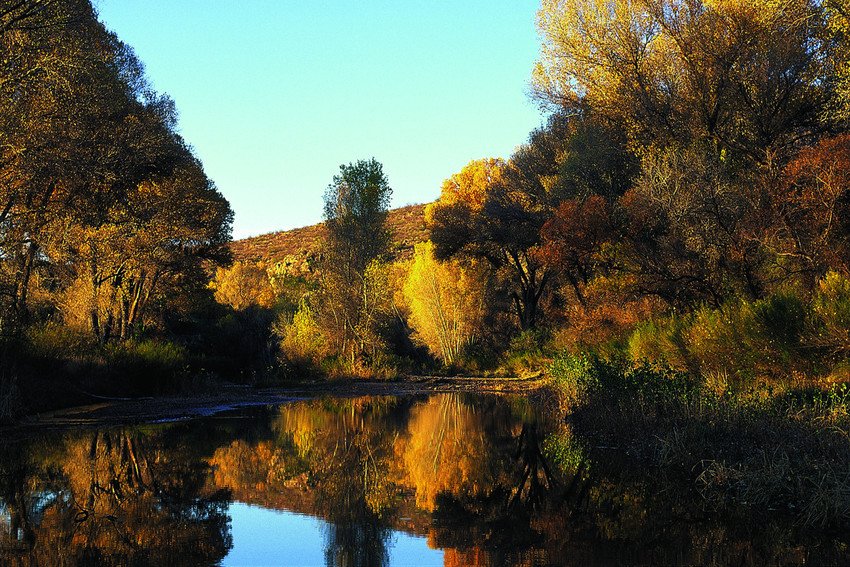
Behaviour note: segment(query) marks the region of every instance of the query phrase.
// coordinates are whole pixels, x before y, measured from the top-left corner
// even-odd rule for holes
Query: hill
[[[235,241],[230,245],[235,260],[257,262],[272,264],[282,263],[295,272],[309,271],[308,265],[317,254],[324,230],[324,222],[314,225],[252,237]],[[417,204],[391,210],[388,214],[388,224],[393,236],[393,252],[395,256],[403,258],[411,255],[414,245],[428,239],[428,232],[424,219],[425,204]]]

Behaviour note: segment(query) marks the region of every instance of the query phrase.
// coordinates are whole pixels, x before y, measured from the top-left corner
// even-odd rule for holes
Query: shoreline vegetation
[[[548,403],[557,404],[571,435],[552,442],[551,453],[577,474],[612,452],[629,466],[657,473],[659,485],[688,493],[705,513],[758,524],[763,517],[788,517],[807,534],[836,534],[850,527],[850,22],[844,0],[719,1],[615,0],[602,9],[592,0],[543,1],[537,20],[543,42],[531,89],[550,115],[509,158],[478,158],[445,180],[438,200],[408,211],[409,225],[390,225],[391,183],[375,157],[341,165],[324,193],[324,221],[280,258],[231,243],[232,210],[177,129],[175,103],[152,89],[133,50],[104,28],[89,0],[23,1],[0,11],[0,116],[0,422],[21,423],[22,416],[53,412],[57,424],[109,422],[123,408],[140,419],[182,417],[224,404],[286,401],[290,387],[320,393],[458,391],[540,384],[542,377],[512,383],[506,377],[546,375]],[[399,376],[441,375],[407,383]],[[101,407],[62,411],[96,400]]]

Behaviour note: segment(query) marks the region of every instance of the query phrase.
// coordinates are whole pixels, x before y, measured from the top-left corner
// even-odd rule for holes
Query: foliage
[[[281,348],[287,358],[303,363],[319,361],[327,355],[327,347],[326,340],[318,323],[315,313],[307,299],[303,298],[291,321],[282,324],[278,323],[278,334],[282,337]]]
[[[27,331],[50,321],[61,321],[71,328],[89,333],[105,349],[92,349],[107,359],[115,358],[107,352],[113,343],[135,340],[146,346],[146,333],[159,330],[165,345],[166,318],[188,315],[207,285],[207,270],[227,261],[233,212],[178,131],[174,102],[153,90],[134,51],[103,26],[89,0],[23,1],[4,4],[0,14],[0,208],[0,382],[27,370]],[[147,354],[134,359],[141,365],[147,364]],[[60,332],[52,335],[63,346]],[[59,346],[46,348],[59,355]]]
[[[635,2],[598,0],[545,0],[538,14],[538,28],[543,39],[540,59],[535,69],[534,84],[539,96],[556,105],[578,110],[588,107],[619,124],[635,144],[646,146],[706,140],[743,158],[763,163],[792,149],[799,132],[823,131],[822,115],[835,101],[833,69],[837,56],[836,45],[825,36],[834,14],[823,10],[821,3],[813,0],[750,3],[718,1],[639,0]]]
[[[374,357],[380,348],[379,327],[387,315],[391,297],[386,281],[387,272],[381,257],[387,253],[390,236],[386,228],[386,218],[391,190],[380,163],[373,158],[342,166],[325,194],[326,237],[324,251],[320,306],[321,325],[335,351],[343,355],[352,372],[356,369],[358,358]]]
[[[551,354],[548,348],[548,344],[550,340],[550,335],[548,331],[541,329],[523,331],[512,338],[506,351],[503,355],[502,368],[513,375],[519,375],[539,370],[546,362]]]
[[[732,301],[718,308],[705,306],[692,312],[648,321],[640,324],[629,338],[629,356],[635,361],[646,360],[654,364],[666,365],[700,374],[721,390],[732,388],[743,391],[755,388],[763,383],[784,390],[802,375],[812,379],[819,375],[827,374],[847,353],[845,345],[850,320],[846,313],[850,288],[845,277],[830,272],[819,284],[818,291],[807,301],[789,293],[779,293],[754,302]]]
[[[433,245],[430,241],[416,245],[413,261],[404,286],[404,295],[410,311],[409,320],[417,338],[428,347],[432,354],[440,358],[446,366],[450,366],[460,361],[467,347],[473,343],[480,332],[485,313],[486,286],[488,278],[481,266],[471,261],[463,262],[456,260],[437,261],[434,256]]]
[[[478,185],[454,192],[455,183],[448,180],[443,189],[450,189],[427,211],[436,258],[443,260],[457,255],[484,259],[500,272],[506,294],[512,303],[521,330],[532,328],[538,323],[538,305],[550,277],[545,268],[536,258],[533,251],[539,240],[539,230],[544,218],[544,212],[531,196],[519,190],[515,181],[522,177],[518,171],[508,180],[500,163],[492,160],[471,161],[456,177],[460,179],[475,181]],[[466,202],[457,197],[465,195],[473,200]]]
[[[214,292],[216,301],[229,306],[238,311],[242,310],[251,305],[269,308],[275,304],[276,294],[267,271],[260,266],[237,261],[227,268],[221,267],[217,268],[215,276],[209,285]]]
[[[850,133],[824,139],[816,145],[802,149],[785,168],[783,181],[771,186],[771,195],[778,218],[768,240],[772,247],[780,250],[795,261],[793,266],[808,276],[807,286],[811,287],[814,280],[830,269],[848,272],[847,258],[850,251],[850,225],[846,220],[850,212]]]

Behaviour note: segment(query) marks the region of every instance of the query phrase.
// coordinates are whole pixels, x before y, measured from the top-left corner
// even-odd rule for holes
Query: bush
[[[319,326],[314,313],[308,301],[302,300],[297,311],[290,321],[279,319],[275,329],[282,338],[280,346],[284,356],[292,362],[300,365],[317,363],[326,356],[327,342],[323,333]]]
[[[816,334],[823,343],[828,336],[846,337],[849,329],[843,326],[850,320],[850,284],[833,279],[822,285],[824,291],[814,298],[811,306],[794,294],[780,293],[755,302],[737,301],[728,303],[719,308],[704,306],[691,313],[643,323],[631,335],[628,342],[628,352],[634,364],[643,361],[680,370],[686,370],[705,379],[719,394],[729,388],[739,391],[754,391],[761,385],[789,387],[798,375],[811,375],[819,364],[812,328],[820,329]]]
[[[43,325],[32,326],[28,329],[26,337],[27,354],[33,358],[45,360],[63,360],[88,358],[95,354],[98,349],[98,343],[89,332],[84,333],[56,323],[48,323]]]
[[[687,328],[688,318],[672,316],[666,319],[646,321],[638,325],[628,340],[628,353],[632,360],[637,361],[645,360],[651,363],[683,369],[687,367],[686,350],[683,334]]]
[[[834,272],[830,272],[820,281],[812,301],[813,328],[810,340],[816,345],[830,354],[837,355],[845,355],[850,354],[850,280],[843,276]]]
[[[139,341],[132,340],[119,343],[111,344],[104,348],[109,374],[122,382],[117,391],[136,393],[159,393],[178,390],[182,385],[178,379],[181,372],[187,369],[188,357],[186,350],[173,343],[155,340],[145,340]]]
[[[544,367],[545,361],[548,359],[546,345],[550,337],[549,333],[544,330],[525,330],[511,340],[509,348],[503,357],[503,369],[512,374],[519,374]]]

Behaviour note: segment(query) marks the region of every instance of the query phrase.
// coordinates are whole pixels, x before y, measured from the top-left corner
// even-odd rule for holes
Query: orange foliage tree
[[[803,149],[785,169],[784,182],[772,186],[772,198],[780,219],[766,243],[776,245],[778,254],[795,259],[789,270],[799,270],[810,275],[809,282],[812,286],[814,281],[831,269],[847,273],[850,250],[850,133],[823,140],[818,145]]]

